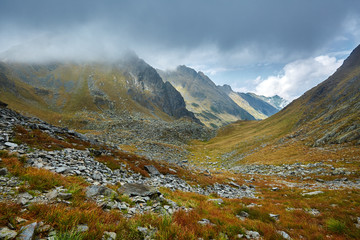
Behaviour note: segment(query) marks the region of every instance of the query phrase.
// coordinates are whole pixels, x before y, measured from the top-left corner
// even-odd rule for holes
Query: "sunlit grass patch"
[[[327,229],[331,231],[332,232],[339,234],[343,234],[344,233],[346,229],[346,225],[345,223],[340,221],[333,218],[331,218],[326,221],[326,223]]]
[[[64,176],[60,174],[54,173],[48,170],[44,169],[39,169],[31,167],[25,167],[24,162],[19,160],[19,158],[15,157],[10,157],[8,158],[3,158],[3,162],[11,174],[12,174],[27,182],[29,185],[29,189],[34,190],[38,190],[42,191],[51,189],[55,187],[60,186],[70,187],[80,186],[84,187],[88,185],[84,180],[78,177],[72,176]]]
[[[72,230],[62,232],[58,232],[53,238],[55,240],[80,240],[84,239],[84,234],[75,230],[76,229],[72,229]]]

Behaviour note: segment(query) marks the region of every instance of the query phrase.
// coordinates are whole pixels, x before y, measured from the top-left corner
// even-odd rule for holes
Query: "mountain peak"
[[[230,85],[225,84],[222,86],[217,86],[223,90],[221,91],[223,91],[228,94],[232,92],[233,92],[233,91]]]

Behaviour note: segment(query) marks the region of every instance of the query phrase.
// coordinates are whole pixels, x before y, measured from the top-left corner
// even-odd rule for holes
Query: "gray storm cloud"
[[[11,47],[11,42],[24,43],[30,46],[30,42],[42,38],[48,43],[43,50],[45,55],[49,55],[53,49],[54,55],[68,51],[74,55],[82,55],[86,58],[89,54],[84,53],[92,50],[94,56],[98,54],[113,55],[118,49],[129,48],[136,48],[145,52],[149,49],[156,49],[161,52],[180,50],[193,53],[200,50],[202,46],[210,45],[215,47],[218,55],[238,54],[250,49],[261,59],[270,58],[277,52],[283,58],[290,58],[295,55],[299,57],[305,57],[329,43],[343,28],[344,22],[350,15],[357,15],[356,11],[360,6],[359,1],[346,0],[342,1],[325,0],[311,1],[287,1],[283,0],[267,1],[237,1],[233,0],[225,1],[206,0],[202,1],[171,1],[159,0],[149,1],[145,0],[135,1],[54,1],[38,0],[32,1],[2,0],[1,4],[0,17],[1,50],[5,51],[7,47]],[[41,48],[37,55],[41,58]]]
[[[328,52],[350,50],[356,46],[360,40],[360,0],[318,0],[314,1],[264,0],[234,0],[220,1],[216,0],[180,1],[158,0],[106,0],[102,1],[86,0],[71,1],[67,0],[35,0],[31,1],[9,0],[1,0],[0,5],[0,59],[7,60],[38,62],[58,60],[92,61],[117,59],[124,50],[132,49],[153,66],[164,69],[183,64],[196,67],[206,72],[226,71],[230,69],[244,68],[248,65],[275,64],[285,65],[296,60],[305,59],[327,54]]]

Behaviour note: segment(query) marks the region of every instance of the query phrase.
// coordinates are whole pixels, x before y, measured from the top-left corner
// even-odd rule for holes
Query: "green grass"
[[[345,223],[340,221],[333,218],[331,218],[326,221],[326,223],[327,229],[332,232],[339,234],[341,234],[345,233],[346,228],[346,224]]]
[[[79,232],[75,231],[77,230],[72,229],[72,230],[64,232],[60,232],[58,233],[54,236],[54,240],[83,240],[84,238],[83,234]]]

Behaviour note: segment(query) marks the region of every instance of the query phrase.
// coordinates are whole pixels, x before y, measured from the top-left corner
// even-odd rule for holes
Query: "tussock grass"
[[[20,215],[21,207],[20,205],[12,202],[0,202],[0,226],[6,226],[8,223],[15,224],[15,217]]]
[[[83,233],[78,232],[74,229],[72,229],[72,230],[64,232],[60,232],[56,234],[53,238],[55,240],[80,240],[84,239],[83,234]]]
[[[63,186],[68,187],[76,185],[79,186],[85,186],[89,185],[82,179],[77,177],[71,176],[67,177],[60,175],[62,174],[57,174],[45,169],[39,169],[31,167],[24,168],[24,163],[20,161],[17,157],[11,156],[3,159],[3,164],[6,166],[10,173],[16,176],[25,181],[30,185],[28,189],[33,190],[38,190],[42,191],[51,189],[58,186]],[[22,189],[23,191],[26,189]]]
[[[345,232],[346,228],[346,227],[345,223],[342,222],[333,218],[331,218],[326,221],[326,225],[329,231],[339,234],[343,234]]]
[[[32,147],[40,149],[49,150],[60,150],[66,148],[73,148],[77,149],[82,150],[91,146],[88,142],[82,141],[71,136],[63,136],[66,140],[59,140],[42,131],[38,129],[32,130],[28,130],[18,124],[14,129],[15,133],[14,142],[19,143],[19,144],[24,143]]]

